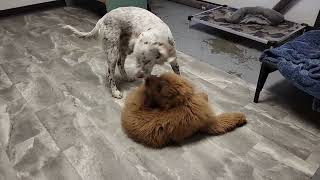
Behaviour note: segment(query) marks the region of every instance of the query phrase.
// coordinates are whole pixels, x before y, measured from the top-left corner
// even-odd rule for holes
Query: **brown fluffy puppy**
[[[196,93],[192,85],[185,79],[173,73],[165,73],[159,77],[153,76],[147,78],[144,84],[131,92],[127,97],[122,114],[122,125],[124,130],[130,138],[136,141],[155,148],[159,148],[164,146],[171,142],[179,142],[197,132],[202,132],[212,134],[222,134],[246,123],[245,115],[241,113],[226,113],[216,116],[209,106],[207,94],[201,93]]]

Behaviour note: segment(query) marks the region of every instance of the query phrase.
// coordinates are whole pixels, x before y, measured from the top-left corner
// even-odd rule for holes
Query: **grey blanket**
[[[277,25],[283,22],[284,20],[284,16],[280,13],[274,10],[262,7],[256,6],[258,7],[244,7],[239,9],[235,12],[232,14],[226,14],[225,20],[230,23],[239,24],[239,23],[248,24],[252,24],[271,25]]]

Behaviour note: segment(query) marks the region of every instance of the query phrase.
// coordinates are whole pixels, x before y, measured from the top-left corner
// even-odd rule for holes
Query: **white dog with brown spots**
[[[113,97],[118,98],[122,98],[122,94],[118,89],[115,83],[114,75],[117,64],[120,72],[120,73],[126,80],[133,81],[137,77],[147,76],[150,75],[154,65],[158,64],[162,65],[166,62],[169,62],[174,72],[180,75],[179,66],[177,62],[176,52],[174,39],[168,26],[158,17],[147,10],[135,7],[122,7],[111,11],[102,17],[97,23],[91,32],[81,32],[74,28],[68,25],[65,28],[72,30],[75,35],[82,38],[94,38],[101,37],[103,49],[107,57],[108,69],[107,79],[110,86]],[[138,68],[140,69],[135,77],[128,77],[124,67],[125,60],[128,55],[136,59]]]

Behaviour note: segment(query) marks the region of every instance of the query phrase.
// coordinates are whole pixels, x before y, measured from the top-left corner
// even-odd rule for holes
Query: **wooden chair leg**
[[[274,71],[269,67],[269,65],[265,63],[262,63],[259,76],[255,93],[254,102],[257,103],[258,103],[259,97],[260,96],[260,92],[261,92],[263,88],[267,78],[269,74],[270,73]]]

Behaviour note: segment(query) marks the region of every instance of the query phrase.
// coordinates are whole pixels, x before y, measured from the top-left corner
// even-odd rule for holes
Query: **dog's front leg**
[[[129,77],[125,69],[125,62],[126,56],[125,54],[121,54],[120,57],[119,61],[118,62],[118,68],[121,75],[126,81],[131,82],[135,81],[136,79],[136,77]]]
[[[179,65],[177,61],[177,57],[173,58],[168,60],[170,64],[172,69],[176,74],[180,75],[180,69]]]

